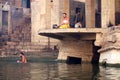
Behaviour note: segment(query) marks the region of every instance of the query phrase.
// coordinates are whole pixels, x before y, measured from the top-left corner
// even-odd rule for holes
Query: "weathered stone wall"
[[[52,2],[48,0],[41,0],[37,1],[39,0],[35,0],[31,2],[31,13],[32,11],[31,16],[32,23],[31,27],[32,25],[31,30],[31,40],[32,42],[47,43],[48,41],[48,37],[45,37],[38,35],[38,31],[44,29],[49,29],[51,28],[53,24],[59,24],[60,22],[60,18],[59,20],[60,15],[59,8],[59,0],[54,0],[54,2]],[[54,39],[50,39],[51,42],[58,42],[58,41]],[[42,6],[41,4],[42,2]]]
[[[15,41],[20,42],[30,42],[31,40],[31,22],[30,17],[26,17],[25,19],[25,16],[22,20],[22,22],[18,23],[20,25],[15,26],[11,34],[10,35],[10,41],[14,41],[17,42]]]
[[[0,0],[1,3],[5,4],[7,1],[7,4],[11,4],[12,6],[21,7],[22,7],[22,0]]]
[[[67,58],[67,56],[77,57],[82,58],[82,62],[90,62],[92,59],[92,54],[93,56],[92,50],[93,52],[92,48],[93,46],[92,45],[92,41],[82,41],[78,40],[80,41],[76,41],[72,40],[74,41],[70,40],[65,40],[67,41],[64,40],[62,41],[61,42],[60,48],[59,52],[60,50],[58,57],[59,60],[66,60]]]
[[[10,11],[11,13],[11,23],[12,27],[8,29],[12,30],[11,31],[10,35],[9,33],[10,39],[10,41],[18,41],[19,42],[21,41],[24,42],[22,41],[27,42],[27,41],[30,42],[31,40],[31,22],[30,13],[30,9],[21,8],[17,8],[13,6],[12,6]]]
[[[119,29],[120,31],[120,26],[113,26],[107,29],[106,30],[106,31],[103,36],[102,39],[102,45],[101,45],[104,51],[105,48],[105,50],[110,48],[111,47],[120,47],[120,42],[119,44],[120,40],[120,38],[119,40],[120,35],[119,35],[120,33]]]
[[[22,7],[22,0],[15,0],[15,2],[14,2],[16,7]]]
[[[7,29],[9,32],[7,36],[3,36],[2,34],[1,38],[2,37],[1,41],[3,41],[3,37],[7,39],[5,42],[5,45],[3,45],[1,51],[0,52],[1,53],[5,53],[5,55],[9,55],[14,54],[16,50],[24,51],[25,52],[29,54],[30,53],[35,53],[35,55],[39,55],[40,51],[42,53],[43,48],[46,52],[48,48],[49,49],[53,48],[51,49],[53,49],[55,44],[56,45],[59,43],[54,43],[58,40],[48,38],[48,37],[39,36],[38,33],[39,28],[42,29],[45,25],[44,29],[45,28],[47,27],[50,28],[50,25],[48,26],[45,26],[47,24],[51,22],[50,21],[48,22],[44,25],[45,20],[49,20],[52,18],[48,17],[49,15],[46,16],[46,14],[46,13],[49,14],[50,12],[47,13],[46,10],[49,6],[45,5],[44,4],[44,9],[42,8],[43,6],[43,4],[42,6],[40,2],[39,4],[41,5],[41,9],[39,9],[38,10],[38,11],[34,8],[33,10],[34,15],[33,16],[39,12],[39,10],[42,11],[39,13],[41,13],[40,18],[38,13],[37,18],[37,19],[38,20],[34,19],[35,22],[38,21],[33,27],[34,28],[33,31],[35,30],[36,31],[35,35],[38,37],[33,40],[33,44],[31,41],[31,36],[32,32],[31,25],[31,18],[30,9],[28,8],[24,8],[22,7],[22,3],[19,4],[21,5],[16,5],[21,1],[23,0],[13,0],[10,7],[9,3],[3,7],[5,8],[2,7],[3,4],[0,4],[0,11],[1,15],[0,13],[1,18],[0,21],[1,21],[0,25],[2,25],[2,10],[7,11],[9,14],[7,18],[5,19],[8,19],[8,29]],[[2,30],[2,26],[0,26],[1,29],[0,30]],[[34,11],[35,11],[37,12],[34,13]],[[39,23],[41,26],[38,25]],[[39,8],[39,6],[37,6],[38,8]],[[37,24],[37,27],[34,26],[36,26]],[[11,0],[7,0],[9,1]],[[45,11],[45,15],[44,13]],[[37,42],[36,40],[37,38]],[[3,44],[3,42],[1,43]]]
[[[105,61],[110,64],[120,64],[120,57],[119,59],[120,55],[119,53],[120,51],[120,26],[113,26],[111,27],[107,29],[106,28],[106,33],[104,33],[102,41],[102,48],[99,50],[100,54],[100,58],[99,62],[101,62],[101,63]]]

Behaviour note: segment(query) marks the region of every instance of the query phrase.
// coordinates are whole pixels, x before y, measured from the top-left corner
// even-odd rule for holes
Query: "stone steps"
[[[6,45],[2,47],[3,49],[2,48],[1,53],[4,53],[1,55],[5,56],[3,55],[10,55],[8,56],[13,55],[15,55],[17,52],[22,51],[27,55],[30,56],[42,56],[40,55],[44,56],[42,55],[47,56],[54,55],[54,53],[55,53],[53,49],[54,47],[54,45],[50,45],[50,48],[48,48],[48,45],[41,45],[39,42],[38,44],[36,43],[26,42],[25,44],[21,42],[20,43],[18,42],[6,42]]]

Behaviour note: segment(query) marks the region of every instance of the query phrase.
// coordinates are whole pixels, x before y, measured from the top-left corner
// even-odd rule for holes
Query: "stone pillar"
[[[40,42],[41,38],[40,34],[39,36],[38,34],[39,30],[47,28],[46,27],[46,0],[36,0],[32,2],[31,3],[31,20],[32,24],[31,31],[32,32],[31,35],[31,41],[34,42]]]
[[[12,10],[11,6],[9,6],[8,17],[8,34],[10,35],[12,32],[12,19],[11,16],[12,18],[11,10]]]
[[[96,0],[86,0],[85,8],[86,16],[86,28],[95,28],[95,10]]]
[[[101,0],[101,21],[102,19],[101,24],[102,28],[106,28],[107,27],[111,24],[114,25],[115,23],[115,0]]]
[[[60,23],[60,16],[61,18],[60,13],[60,0],[53,0],[53,3],[52,1],[50,6],[51,10],[51,28],[53,24],[55,24],[59,25]]]

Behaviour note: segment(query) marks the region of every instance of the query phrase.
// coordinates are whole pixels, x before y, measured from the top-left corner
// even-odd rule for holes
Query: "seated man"
[[[73,27],[77,28],[81,28],[82,26],[83,17],[81,11],[78,11],[76,15],[75,16],[75,26]]]
[[[63,13],[63,18],[62,23],[59,28],[69,28],[69,20],[66,13]]]

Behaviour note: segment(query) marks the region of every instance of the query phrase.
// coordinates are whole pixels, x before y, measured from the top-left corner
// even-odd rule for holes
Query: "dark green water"
[[[41,60],[35,61],[36,60],[30,61],[28,62],[30,63],[24,64],[19,64],[15,62],[17,61],[0,61],[0,80],[120,80],[120,68],[114,67],[104,67],[96,65],[88,64],[89,63],[84,63],[80,65],[69,65],[65,63],[58,63],[57,61],[53,60],[47,60],[43,59],[45,60]]]

